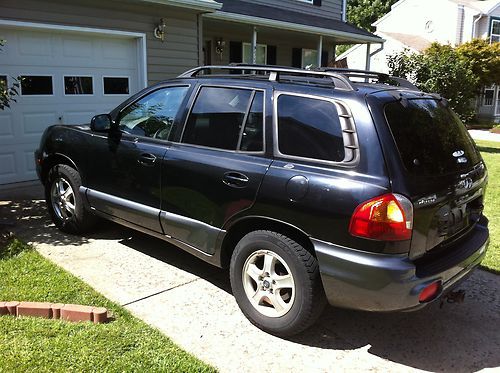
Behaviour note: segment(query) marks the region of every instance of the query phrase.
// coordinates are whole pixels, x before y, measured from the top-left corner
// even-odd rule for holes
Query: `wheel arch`
[[[297,242],[305,248],[315,257],[316,257],[313,245],[308,234],[299,228],[295,226],[276,219],[262,216],[247,216],[231,223],[226,229],[226,233],[223,239],[221,246],[220,264],[222,268],[228,268],[232,254],[237,243],[247,234],[253,231],[260,230],[268,230],[283,234]]]
[[[75,163],[67,156],[63,154],[59,153],[53,153],[48,156],[43,160],[40,178],[43,184],[46,183],[49,172],[55,165],[59,164],[63,164],[71,167],[78,171],[79,171]]]

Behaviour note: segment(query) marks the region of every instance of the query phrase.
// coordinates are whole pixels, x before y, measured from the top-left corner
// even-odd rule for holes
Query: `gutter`
[[[222,8],[222,3],[218,3],[212,0],[138,0],[139,2],[146,3],[151,3],[163,5],[172,6],[190,9],[208,12],[213,12]]]
[[[479,15],[474,16],[474,18],[478,16],[479,16],[478,18],[473,21],[472,30],[472,39],[476,38],[477,36],[476,37],[477,26],[477,22],[485,16],[485,14],[483,13],[479,13]]]
[[[262,26],[306,33],[339,38],[348,42],[361,43],[383,43],[385,40],[375,36],[365,36],[348,32],[334,30],[288,22],[269,19],[226,12],[216,11],[216,12],[203,15],[206,18],[250,24],[256,26]]]

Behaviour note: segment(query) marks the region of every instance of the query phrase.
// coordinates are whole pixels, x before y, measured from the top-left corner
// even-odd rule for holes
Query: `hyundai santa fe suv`
[[[38,175],[45,188],[47,207],[57,228],[75,235],[89,230],[99,216],[160,238],[218,267],[229,268],[232,293],[245,316],[260,329],[284,337],[301,332],[316,320],[327,302],[334,306],[371,311],[414,310],[444,296],[482,262],[489,241],[488,222],[482,213],[488,173],[480,155],[464,126],[441,97],[419,91],[407,81],[374,72],[335,69],[305,70],[271,66],[239,65],[199,67],[141,91],[109,113],[95,116],[89,125],[55,125],[47,129],[35,154]]]

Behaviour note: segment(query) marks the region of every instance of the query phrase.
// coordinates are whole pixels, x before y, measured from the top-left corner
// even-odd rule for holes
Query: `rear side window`
[[[320,160],[339,162],[344,160],[345,154],[341,125],[335,104],[329,101],[318,99],[298,96],[284,95],[279,95],[277,105],[278,113],[278,144],[280,153],[287,155]]]
[[[227,150],[258,151],[262,150],[263,126],[263,96],[262,92],[242,89],[214,87],[202,87],[189,116],[183,136],[183,142],[185,143]]]
[[[385,115],[404,165],[409,172],[418,175],[438,175],[451,173],[467,169],[479,162],[479,155],[465,127],[456,115],[448,107],[436,100],[430,99],[411,99],[390,103],[385,106]]]

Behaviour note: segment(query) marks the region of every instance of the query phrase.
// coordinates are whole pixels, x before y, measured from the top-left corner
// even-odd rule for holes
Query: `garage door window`
[[[21,77],[21,93],[23,96],[42,95],[53,95],[53,81],[52,76],[23,75]]]
[[[88,76],[87,77],[83,76],[64,76],[64,91],[66,95],[93,95],[93,78]]]
[[[103,77],[104,95],[129,95],[129,77]]]

